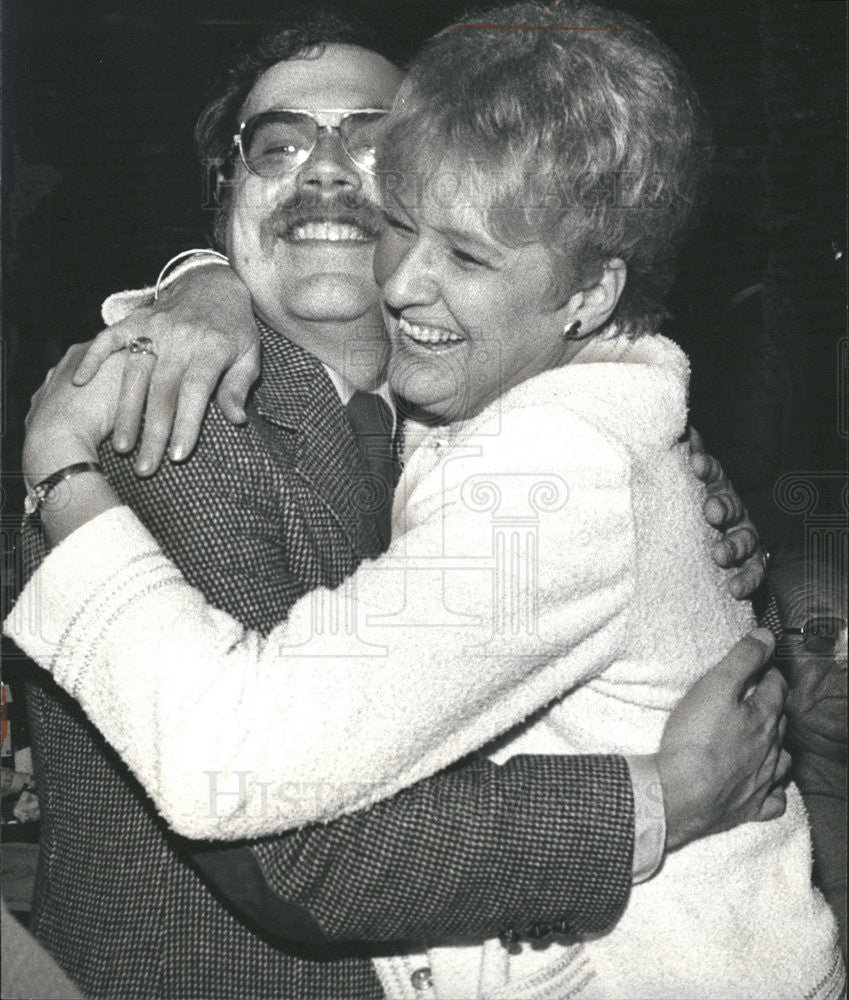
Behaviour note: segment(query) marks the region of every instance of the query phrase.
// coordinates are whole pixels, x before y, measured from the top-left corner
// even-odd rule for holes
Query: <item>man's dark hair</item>
[[[233,138],[239,127],[238,113],[259,77],[273,65],[309,54],[319,56],[325,46],[334,44],[353,45],[375,52],[394,62],[393,55],[385,51],[376,34],[356,19],[344,16],[330,7],[323,6],[304,14],[295,24],[291,13],[267,26],[256,43],[240,49],[231,65],[226,69],[220,92],[201,113],[195,128],[195,142],[197,153],[205,169],[213,170],[226,180],[219,184],[213,233],[216,244],[223,247],[231,194],[230,186],[227,182],[235,153]]]

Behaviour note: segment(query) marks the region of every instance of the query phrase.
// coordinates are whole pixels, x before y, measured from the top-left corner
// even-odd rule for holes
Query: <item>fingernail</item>
[[[170,457],[172,461],[181,461],[185,456],[185,449],[183,445],[179,444],[174,446],[170,449]]]
[[[152,469],[151,463],[148,461],[143,461],[136,464],[136,469],[137,473],[141,475],[145,475],[149,473]]]
[[[236,418],[239,423],[244,423],[247,419],[245,411],[241,409],[238,409],[235,414]]]
[[[774,649],[775,641],[773,633],[768,628],[758,627],[751,632],[750,636],[760,642],[768,651],[772,651]]]
[[[113,441],[115,449],[122,452],[128,450],[129,443],[126,437],[119,435]]]
[[[715,543],[713,550],[714,559],[721,565],[723,565],[729,561],[729,550],[727,544],[720,541]]]

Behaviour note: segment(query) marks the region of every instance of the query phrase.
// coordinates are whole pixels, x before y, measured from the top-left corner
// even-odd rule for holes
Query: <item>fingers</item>
[[[125,453],[132,451],[136,443],[155,359],[151,355],[140,354],[128,356],[124,368],[113,433],[113,445],[118,452]]]
[[[764,675],[747,699],[750,708],[760,714],[762,719],[766,720],[775,719],[776,735],[778,731],[779,718],[784,709],[788,690],[787,682],[779,670],[775,667],[771,667]]]
[[[741,523],[745,517],[745,507],[736,492],[731,489],[727,479],[723,477],[719,480],[708,484],[709,494],[703,505],[703,510],[706,518],[714,527],[727,529]]]
[[[714,669],[713,673],[723,682],[729,681],[731,697],[738,702],[747,691],[757,680],[757,676],[773,654],[775,641],[769,629],[757,628],[737,642]]]
[[[694,473],[700,480],[706,484],[716,481],[722,476],[722,469],[719,463],[710,455],[704,452],[691,452],[690,457],[690,463]]]
[[[712,546],[712,555],[715,562],[724,567],[741,565],[760,549],[759,537],[750,522],[746,522],[732,530],[727,530]],[[707,509],[709,501],[704,505]]]
[[[95,375],[106,358],[125,347],[128,340],[120,323],[115,326],[106,328],[89,344],[86,352],[79,363],[72,380],[74,385],[79,386],[87,384]]]
[[[259,351],[257,347],[245,353],[224,376],[218,390],[217,401],[226,418],[233,423],[243,423],[246,418],[244,409],[248,393],[259,376],[260,370]]]
[[[705,446],[700,434],[698,432],[694,427],[690,426],[689,429],[689,447],[691,456],[705,453]]]
[[[779,817],[784,814],[786,807],[786,792],[783,785],[779,785],[770,791],[764,800],[757,815],[757,821],[768,821]]]
[[[71,375],[76,369],[81,358],[91,344],[85,343],[72,345],[65,353],[58,363],[48,371],[42,383],[30,399],[30,408],[25,419],[25,427],[29,427],[32,415],[41,402],[54,379],[58,382],[64,380],[68,381]]]
[[[724,568],[739,567],[739,571],[729,578],[728,583],[729,590],[735,598],[742,599],[751,596],[758,588],[765,578],[766,560],[757,533],[748,519],[742,526],[728,532],[711,546],[711,554],[717,564]]]
[[[729,591],[737,599],[744,599],[753,595],[759,588],[765,577],[765,562],[759,549],[756,554],[752,555],[743,565],[742,569],[728,580]]]
[[[789,753],[782,749],[777,756],[771,780],[767,781],[765,794],[756,816],[757,821],[766,821],[780,817],[786,811],[786,786],[792,764],[792,759]]]
[[[790,769],[792,765],[792,759],[790,753],[783,748],[780,753],[774,780],[779,783],[784,783],[788,780]]]
[[[175,418],[183,371],[165,371],[161,365],[157,365],[149,387],[142,438],[134,465],[136,473],[141,476],[151,476],[159,467],[165,455]]]
[[[179,390],[176,412],[171,440],[170,457],[177,462],[188,456],[196,444],[214,387],[219,375],[217,370],[195,370],[186,376]]]

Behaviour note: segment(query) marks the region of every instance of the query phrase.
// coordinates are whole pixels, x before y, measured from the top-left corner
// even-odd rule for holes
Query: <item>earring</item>
[[[578,335],[581,329],[582,324],[580,320],[576,320],[568,326],[563,329],[562,336],[565,341],[581,339]]]

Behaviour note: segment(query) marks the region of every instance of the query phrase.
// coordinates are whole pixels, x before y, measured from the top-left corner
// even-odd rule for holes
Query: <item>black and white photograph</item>
[[[849,330],[847,326],[847,4],[827,1],[527,0],[473,4],[451,0],[6,0],[2,7],[2,801],[2,997],[122,1000],[847,1000],[847,579],[849,572]]]

